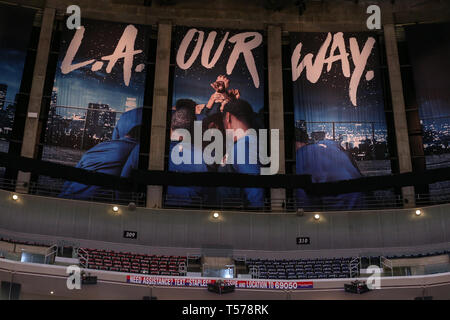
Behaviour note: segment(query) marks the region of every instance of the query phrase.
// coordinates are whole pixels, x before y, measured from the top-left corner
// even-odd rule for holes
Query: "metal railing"
[[[260,267],[257,265],[252,265],[249,269],[249,274],[251,275],[252,279],[259,279],[260,277]]]
[[[218,202],[213,201],[209,202],[199,197],[193,198],[178,196],[177,197],[166,195],[164,203],[165,207],[170,208],[191,208],[221,210],[238,210],[264,212],[295,212],[299,209],[303,209],[305,212],[326,211],[374,210],[402,208],[404,204],[404,200],[402,196],[394,193],[394,191],[385,190],[380,192],[375,192],[372,194],[356,195],[358,201],[350,202],[347,197],[352,197],[351,195],[345,194],[334,196],[313,196],[305,201],[294,198],[279,199],[275,198],[266,198],[260,206],[253,206],[249,205],[246,199],[238,198],[225,198]],[[420,193],[415,195],[416,206],[429,206],[450,203],[450,188],[435,190],[425,194]]]
[[[49,247],[45,256],[44,261],[45,264],[53,264],[58,251],[58,246],[55,244],[54,244],[50,247]]]
[[[360,275],[361,263],[361,257],[355,257],[349,262],[349,266],[350,278],[354,278],[359,276]]]
[[[76,249],[77,253],[77,256],[79,260],[79,264],[84,268],[88,268],[89,262],[89,253],[85,250],[82,248],[78,248]]]
[[[380,259],[380,266],[383,270],[384,273],[386,270],[390,270],[390,273],[392,277],[393,275],[393,266],[392,261],[388,259],[383,256],[381,256]]]
[[[56,182],[49,184],[45,184],[38,181],[28,183],[24,183],[19,181],[7,179],[0,179],[0,189],[6,190],[19,193],[25,193],[49,197],[68,198],[61,196],[61,192],[64,182]],[[139,207],[145,207],[146,202],[145,193],[139,192],[118,192],[114,190],[97,190],[94,195],[75,200],[119,204],[127,205],[132,202]]]
[[[224,211],[228,210],[258,212],[296,212],[299,208],[306,212],[364,210],[374,210],[402,208],[404,203],[402,196],[388,190],[366,194],[357,194],[357,201],[348,201],[349,194],[333,196],[312,196],[306,201],[294,198],[281,199],[265,198],[259,206],[251,205],[245,198],[224,198],[219,201],[207,201],[201,197],[165,196],[163,203],[165,208],[220,210]],[[53,183],[44,183],[37,181],[26,183],[8,179],[0,179],[0,189],[18,193],[26,193],[43,196],[63,198],[61,192],[64,182],[60,180]],[[133,203],[138,207],[146,207],[146,192],[118,192],[114,190],[97,190],[94,195],[77,200],[127,205]],[[450,203],[450,187],[437,190],[432,190],[426,194],[416,194],[415,199],[417,207]]]
[[[434,205],[441,204],[450,203],[450,189],[448,188],[442,188],[444,189],[435,190],[431,190],[430,193],[424,194],[416,194],[416,204],[419,205]]]
[[[347,203],[346,196],[342,197],[338,196],[312,197],[306,201],[302,201],[295,198],[281,199],[266,198],[259,206],[249,204],[247,200],[242,198],[225,198],[218,201],[206,201],[200,197],[194,198],[178,196],[177,197],[166,195],[164,205],[167,208],[184,208],[220,210],[231,210],[265,212],[274,212],[278,211],[287,212],[294,212],[300,208],[307,212],[322,211],[337,211],[360,210],[370,210],[396,208],[401,208],[403,205],[403,198],[399,195],[395,195],[393,192],[388,194],[383,194],[383,196],[375,195],[359,195],[357,200],[350,204]],[[450,193],[449,195],[449,203],[450,201]]]

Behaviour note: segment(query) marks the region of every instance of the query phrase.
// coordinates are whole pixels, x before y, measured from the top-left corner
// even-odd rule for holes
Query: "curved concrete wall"
[[[131,212],[127,207],[121,207],[118,214],[113,213],[111,205],[28,195],[20,195],[19,201],[13,201],[9,192],[0,191],[0,229],[28,234],[43,235],[61,239],[79,239],[127,244],[134,246],[182,248],[227,248],[233,250],[243,250],[298,253],[311,250],[342,250],[359,248],[368,252],[374,248],[388,248],[429,246],[438,245],[450,247],[450,205],[445,205],[422,208],[423,214],[419,217],[414,214],[415,209],[406,209],[371,211],[335,212],[322,213],[319,221],[314,220],[312,213],[307,213],[302,217],[291,214],[276,214],[236,212],[221,212],[220,219],[213,219],[210,211],[154,209],[139,208]],[[311,238],[311,245],[296,245],[297,236],[306,236]],[[123,239],[123,230],[137,231],[138,239]]]

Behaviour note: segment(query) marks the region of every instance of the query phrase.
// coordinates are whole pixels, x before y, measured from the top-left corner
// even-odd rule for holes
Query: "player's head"
[[[255,118],[255,114],[250,104],[246,101],[242,99],[235,99],[226,104],[223,111],[223,120],[225,129],[241,129],[246,130],[253,127],[252,123],[254,118]]]

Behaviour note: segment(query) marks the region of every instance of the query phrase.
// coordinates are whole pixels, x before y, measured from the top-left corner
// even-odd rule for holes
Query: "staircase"
[[[361,263],[361,259],[360,257],[356,257],[351,260],[349,264],[350,278],[355,278],[360,276]]]

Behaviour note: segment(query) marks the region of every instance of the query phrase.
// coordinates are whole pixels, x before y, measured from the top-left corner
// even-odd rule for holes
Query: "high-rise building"
[[[86,118],[85,131],[84,148],[89,148],[97,143],[111,138],[113,129],[115,125],[116,119],[116,112],[110,109],[108,104],[94,103],[89,103]]]
[[[53,87],[52,93],[51,96],[50,106],[53,107],[51,106],[56,106],[57,102],[58,91],[58,87]]]
[[[5,84],[0,84],[0,109],[3,109],[6,103],[7,85]]]

